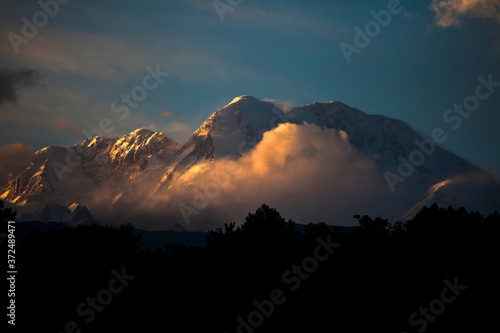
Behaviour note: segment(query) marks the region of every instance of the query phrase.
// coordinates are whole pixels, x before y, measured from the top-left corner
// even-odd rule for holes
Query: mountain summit
[[[54,146],[44,148],[36,152],[31,159],[26,170],[20,175],[8,183],[2,198],[18,205],[25,205],[30,204],[41,205],[71,201],[76,202],[85,201],[91,197],[92,193],[104,187],[120,187],[139,174],[162,166],[179,149],[180,145],[160,132],[153,132],[146,129],[138,129],[120,138],[112,139],[93,137],[67,148]]]
[[[197,129],[187,142],[175,155],[170,162],[170,167],[162,179],[158,189],[167,188],[176,173],[180,175],[200,161],[224,158],[237,158],[252,148],[262,139],[263,133],[273,128],[278,124],[286,120],[285,115],[272,103],[259,100],[252,96],[245,95],[232,99],[229,104],[215,112]]]
[[[348,186],[347,181],[357,182],[355,175],[315,174],[313,179],[303,178],[320,163],[332,166],[342,165],[349,170],[361,170],[359,164],[370,164],[369,169],[375,170],[375,181],[381,185],[385,203],[377,195],[370,200],[379,202],[377,214],[394,219],[411,217],[420,207],[437,202],[441,205],[466,206],[487,213],[499,208],[500,189],[491,176],[471,163],[432,143],[432,152],[427,152],[424,160],[392,188],[386,182],[387,174],[400,175],[401,164],[431,142],[402,121],[379,115],[371,115],[337,101],[314,103],[292,108],[289,112],[283,112],[272,103],[247,95],[235,98],[227,105],[213,113],[182,146],[162,133],[142,128],[115,139],[93,137],[69,147],[47,147],[35,152],[23,174],[9,181],[1,198],[15,205],[43,208],[48,204],[66,205],[76,203],[88,206],[99,221],[99,212],[104,211],[104,219],[117,220],[131,218],[127,211],[135,210],[156,217],[155,223],[186,223],[178,207],[183,204],[198,223],[217,220],[213,216],[222,216],[225,222],[233,218],[230,213],[217,211],[222,206],[212,203],[223,198],[227,207],[237,207],[243,203],[241,198],[259,197],[259,181],[264,187],[271,179],[260,179],[254,170],[269,170],[269,164],[286,166],[282,173],[293,171],[293,176],[283,179],[282,186],[287,189],[277,201],[286,206],[286,198],[301,196],[301,185],[316,181],[321,188],[328,184],[332,194]],[[238,163],[252,178],[242,182],[246,174],[242,172],[233,182],[228,175],[215,177],[227,163]],[[318,194],[304,199],[303,204],[325,202],[319,206],[328,211],[328,193]],[[298,129],[305,127],[314,136],[288,137],[306,131]],[[320,212],[311,212],[310,216],[326,219]],[[360,211],[343,213],[350,216],[364,211],[360,202]],[[330,153],[347,149],[349,154]],[[314,133],[325,132],[324,139]],[[291,214],[300,207],[290,207]],[[338,156],[328,160],[321,156]],[[280,175],[266,175],[272,179]],[[230,196],[232,190],[239,196]]]

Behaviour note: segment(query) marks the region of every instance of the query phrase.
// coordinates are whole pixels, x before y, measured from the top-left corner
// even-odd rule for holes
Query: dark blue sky
[[[23,38],[23,16],[33,23],[33,18],[44,19],[37,1],[4,0],[0,5],[0,65],[12,71],[21,66],[37,70],[45,76],[41,84],[29,87],[18,86],[17,101],[0,104],[0,145],[19,142],[39,149],[49,145],[69,145],[85,139],[81,131],[98,129],[102,118],[109,118],[114,129],[106,135],[117,136],[141,127],[162,131],[182,142],[212,113],[239,95],[249,94],[257,97],[289,101],[296,105],[325,101],[338,100],[369,113],[380,114],[400,119],[428,135],[435,128],[443,128],[450,138],[442,145],[500,178],[499,130],[500,116],[500,88],[480,103],[479,107],[455,130],[442,119],[445,111],[475,93],[479,75],[500,83],[500,0],[462,0],[392,1],[265,1],[237,0],[215,2],[220,10],[227,9],[219,16],[212,0],[164,1],[72,1],[59,7],[58,12],[39,27],[36,35],[13,47],[13,33]],[[347,62],[341,48],[341,42],[355,46],[356,26],[362,30],[374,20],[371,11],[379,12],[393,8],[389,24],[371,32],[370,44],[358,49]],[[135,90],[136,95],[144,91],[148,94],[131,108],[127,117],[113,111],[112,102]],[[144,89],[143,78],[156,66],[171,74],[150,90]]]

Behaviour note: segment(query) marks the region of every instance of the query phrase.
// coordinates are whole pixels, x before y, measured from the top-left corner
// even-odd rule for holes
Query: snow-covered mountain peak
[[[357,109],[338,101],[331,101],[329,102],[325,102],[319,103],[317,102],[298,107],[295,107],[290,110],[290,114],[306,121],[314,123],[320,123],[327,126],[327,122],[332,120],[353,122],[359,119],[365,118],[369,115]],[[308,117],[308,120],[304,119]]]
[[[144,128],[140,128],[117,139],[116,144],[129,143],[141,144],[141,143],[145,142],[155,135],[160,135],[164,136],[163,133],[155,132],[152,131]]]
[[[89,149],[96,150],[100,150],[105,149],[105,148],[110,146],[116,139],[112,139],[96,136],[94,136],[74,145],[75,149],[80,150],[78,151]]]
[[[148,137],[152,136],[157,133],[159,133],[160,132],[155,132],[145,128],[139,128],[125,135],[124,137]]]
[[[249,126],[256,134],[262,129],[269,128],[270,119],[276,118],[276,112],[282,112],[275,108],[273,104],[269,102],[261,101],[254,97],[249,95],[243,95],[233,99],[232,101],[212,114],[194,133],[193,137],[204,136],[224,133],[228,135]]]
[[[214,113],[193,133],[192,137],[203,137],[208,135],[213,126],[214,119],[216,115],[216,113]]]
[[[264,132],[274,127],[284,119],[283,113],[276,108],[272,103],[259,100],[253,96],[243,95],[234,99],[228,104],[211,115],[198,129],[194,134],[192,138],[201,137],[208,138],[212,143],[215,156],[241,155],[238,149],[243,144],[252,143],[252,146],[261,139]]]
[[[239,102],[240,101],[251,101],[251,100],[255,101],[259,101],[258,99],[250,95],[241,95],[241,96],[234,98],[228,105]]]
[[[164,133],[160,132],[154,132],[145,128],[141,128],[123,136],[117,139],[114,145],[113,149],[118,149],[124,146],[129,147],[134,146],[135,149],[140,146],[147,146],[152,144],[161,143],[179,147],[178,143],[174,140],[167,137]]]
[[[200,161],[211,160],[223,157],[237,158],[257,144],[262,139],[263,133],[273,128],[286,119],[282,112],[276,108],[274,104],[265,101],[261,101],[252,96],[243,95],[235,98],[228,104],[212,114],[194,133],[185,145],[179,150],[171,161],[171,165],[163,177],[158,189],[166,189],[174,178],[174,174],[182,174]]]
[[[85,201],[85,195],[107,184],[122,184],[144,172],[161,167],[181,147],[178,143],[161,133],[141,128],[119,138],[111,139],[97,136],[89,138],[68,148],[55,146],[45,148],[35,153],[31,159],[27,168],[23,173],[14,179],[10,180],[2,197],[16,204],[23,204],[31,202],[50,203],[65,200]]]
[[[143,144],[149,137],[153,132],[148,133],[149,131],[141,129],[142,130],[135,131],[116,139],[113,149],[124,146],[139,145]]]
[[[140,161],[143,166],[146,160],[154,156],[159,160],[165,161],[169,158],[180,148],[180,144],[160,132],[154,132],[147,129],[141,128],[130,133],[116,140],[109,153],[111,161],[119,164],[128,163],[132,163]]]
[[[390,213],[394,217],[403,216],[407,212],[413,213],[423,205],[434,203],[459,205],[463,203],[482,211],[488,211],[490,207],[500,207],[499,199],[500,187],[477,167],[431,142],[404,122],[384,116],[367,114],[338,101],[318,102],[292,108],[289,112],[284,113],[271,101],[261,101],[249,95],[241,95],[215,112],[205,121],[182,147],[163,133],[141,128],[118,138],[92,137],[70,147],[47,147],[35,153],[22,174],[10,181],[1,198],[17,205],[40,205],[76,202],[87,205],[92,208],[93,200],[97,198],[116,206],[139,203],[146,199],[156,200],[160,206],[170,204],[163,198],[177,198],[179,194],[173,191],[188,178],[181,178],[192,168],[193,176],[202,168],[218,167],[228,160],[236,161],[258,144],[264,133],[286,121],[300,126],[307,123],[346,134],[349,142],[362,159],[374,167],[377,178],[383,188],[387,172],[399,176],[402,161],[414,161],[417,152],[426,159],[411,169],[411,174],[398,181],[396,191],[392,196],[387,186],[387,196],[391,203]],[[71,205],[68,211],[84,217],[89,215],[83,206]],[[46,209],[46,213],[55,214],[60,210],[68,213],[65,208]],[[470,176],[459,178],[472,173],[478,175],[472,183]]]

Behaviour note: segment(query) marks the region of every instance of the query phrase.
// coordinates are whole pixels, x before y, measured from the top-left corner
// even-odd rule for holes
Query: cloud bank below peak
[[[248,153],[237,160],[225,159],[204,162],[180,175],[165,192],[158,192],[146,202],[139,205],[141,211],[152,211],[161,203],[168,203],[158,219],[165,218],[165,213],[173,219],[183,221],[190,225],[202,226],[203,220],[232,221],[238,221],[250,211],[254,210],[263,203],[276,207],[283,215],[302,223],[323,221],[333,223],[350,224],[354,214],[363,213],[377,214],[384,197],[388,200],[388,192],[374,162],[368,158],[359,155],[357,151],[350,143],[346,132],[330,129],[325,129],[313,124],[299,124],[283,123],[265,133],[262,140]],[[178,205],[187,205],[195,209],[183,216]],[[147,188],[151,188],[150,184],[141,183]],[[200,199],[205,191],[208,197]],[[151,221],[156,219],[150,215]]]

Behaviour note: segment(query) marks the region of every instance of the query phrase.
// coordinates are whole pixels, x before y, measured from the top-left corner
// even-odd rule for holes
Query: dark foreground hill
[[[496,213],[486,217],[460,209],[424,208],[410,221],[391,225],[384,219],[356,216],[360,225],[347,233],[341,228],[310,224],[298,231],[293,223],[286,223],[277,211],[264,205],[253,214],[249,214],[241,228],[231,224],[209,233],[204,247],[187,247],[180,245],[170,245],[155,251],[139,251],[139,238],[133,231],[132,226],[106,227],[91,225],[54,231],[34,232],[27,235],[17,253],[18,275],[16,285],[16,326],[22,331],[51,332],[151,332],[155,331],[174,332],[365,332],[486,332],[497,327],[500,274],[497,268],[500,251],[500,216]]]

